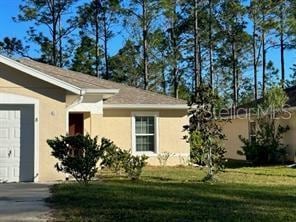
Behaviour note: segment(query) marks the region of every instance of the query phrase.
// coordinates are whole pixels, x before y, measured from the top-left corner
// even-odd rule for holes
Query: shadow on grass
[[[252,165],[251,163],[245,160],[238,160],[232,159],[228,159],[225,165],[226,168],[231,169],[235,169],[245,167],[251,167]]]
[[[133,182],[125,180],[109,180],[99,183],[90,184],[86,186],[75,184],[66,184],[54,185],[52,188],[53,195],[50,201],[56,209],[56,217],[62,216],[70,220],[113,221],[295,221],[296,217],[294,213],[296,206],[296,187],[273,187],[232,184],[177,183],[169,182],[164,183],[151,181],[141,181]]]

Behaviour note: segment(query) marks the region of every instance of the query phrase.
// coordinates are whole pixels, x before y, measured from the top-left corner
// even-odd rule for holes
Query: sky
[[[26,35],[26,30],[33,25],[25,22],[19,23],[14,22],[12,18],[18,14],[18,7],[22,0],[0,0],[0,25],[1,29],[0,34],[0,39],[6,36],[12,37],[16,37],[23,40]],[[110,50],[110,54],[113,55],[122,47],[126,39],[126,35],[122,31],[122,27],[118,26],[114,26],[114,30],[116,34],[114,38],[110,41],[109,46]],[[286,61],[286,69],[287,75],[288,77],[291,73],[290,67],[294,64],[296,64],[296,55],[295,51],[286,51],[285,59]],[[280,65],[279,57],[280,59],[279,53],[279,49],[270,49],[268,52],[268,60],[272,60],[278,69]],[[81,2],[86,0],[80,0]],[[250,73],[251,76],[251,72]]]

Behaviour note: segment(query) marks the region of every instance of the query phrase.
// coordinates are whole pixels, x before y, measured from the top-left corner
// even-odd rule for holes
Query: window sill
[[[154,152],[150,152],[146,151],[148,152],[135,152],[132,154],[138,156],[145,155],[149,157],[154,157],[158,155],[158,153]]]

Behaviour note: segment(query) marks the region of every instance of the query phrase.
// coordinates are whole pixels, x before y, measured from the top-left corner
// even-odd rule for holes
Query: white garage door
[[[34,156],[34,136],[33,111],[33,107],[28,105],[19,106],[7,105],[0,105],[0,182],[8,182],[31,181],[33,180]]]

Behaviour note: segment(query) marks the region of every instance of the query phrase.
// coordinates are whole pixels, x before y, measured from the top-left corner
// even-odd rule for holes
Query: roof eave
[[[114,97],[114,95],[119,93],[119,89],[83,89],[82,91],[84,95],[102,95],[104,100],[105,99],[112,97],[113,95]]]
[[[103,109],[140,109],[169,109],[182,110],[186,110],[189,108],[188,105],[184,104],[104,104],[103,107]]]
[[[62,88],[68,91],[78,95],[85,95],[85,94],[89,95],[93,94],[94,95],[103,95],[104,98],[108,98],[119,92],[119,89],[83,89],[59,79],[49,75],[43,72],[41,72],[23,64],[14,60],[1,55],[0,56],[0,63],[2,63],[10,67],[18,70],[38,79],[42,80],[49,83]]]
[[[12,68],[16,69],[29,75],[34,77],[52,84],[62,88],[76,94],[81,94],[81,89],[78,87],[68,83],[61,80],[48,75],[42,72],[36,70],[30,67],[16,61],[12,59],[0,55],[0,63],[2,63]]]

